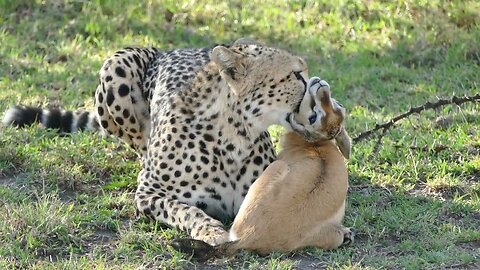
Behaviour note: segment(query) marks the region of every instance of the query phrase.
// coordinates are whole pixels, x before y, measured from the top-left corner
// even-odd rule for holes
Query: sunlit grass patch
[[[64,204],[56,198],[52,196],[45,196],[34,199],[35,203],[32,208],[32,199],[17,203],[7,203],[2,206],[0,226],[0,233],[4,241],[0,253],[2,256],[11,260],[17,260],[23,263],[30,263],[39,258],[52,257],[64,257],[73,252],[81,252],[85,247],[85,240],[91,233],[74,222],[73,205]]]
[[[235,259],[198,263],[170,249],[166,243],[173,238],[187,236],[179,231],[136,216],[133,195],[140,166],[133,151],[117,140],[86,132],[58,137],[56,132],[34,126],[26,129],[0,128],[0,240],[0,268],[57,269],[133,269],[137,268],[198,269],[362,269],[479,268],[480,186],[480,134],[478,130],[480,104],[444,107],[402,120],[384,134],[380,141],[375,137],[355,144],[349,161],[350,189],[345,223],[357,232],[357,240],[352,246],[334,251],[309,249],[291,254],[274,254],[264,258],[242,251]],[[0,113],[16,104],[92,109],[91,97],[98,81],[98,72],[104,59],[123,46],[155,46],[162,49],[211,46],[247,36],[276,47],[284,48],[306,58],[310,76],[319,76],[330,83],[334,97],[348,109],[347,130],[353,136],[425,102],[453,96],[473,95],[480,92],[478,74],[480,60],[479,1],[242,1],[78,1],[0,1]],[[273,127],[269,130],[277,142],[284,128]]]

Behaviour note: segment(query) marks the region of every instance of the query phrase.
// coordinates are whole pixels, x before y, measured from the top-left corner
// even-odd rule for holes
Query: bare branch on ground
[[[382,129],[382,135],[380,135],[380,139],[384,135],[387,130],[393,127],[395,123],[403,119],[407,118],[411,115],[416,113],[417,114],[429,109],[435,109],[446,105],[450,105],[454,104],[456,105],[460,105],[467,102],[478,102],[480,99],[480,93],[473,96],[468,96],[460,97],[454,96],[448,99],[439,99],[435,102],[431,102],[429,101],[419,106],[410,108],[407,112],[401,114],[394,117],[388,121],[384,123],[380,124],[376,124],[373,128],[366,131],[362,132],[353,139],[354,144],[368,138],[378,131]]]

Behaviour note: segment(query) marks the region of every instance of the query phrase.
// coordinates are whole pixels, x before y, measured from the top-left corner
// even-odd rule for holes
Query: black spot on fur
[[[107,105],[110,106],[113,104],[114,98],[113,94],[111,89],[109,89],[107,93]]]
[[[127,96],[129,94],[130,90],[130,88],[125,84],[121,84],[119,88],[119,91],[118,92],[121,97]]]
[[[108,127],[108,122],[106,120],[102,120],[101,122],[101,126],[105,129],[109,128]]]
[[[263,161],[262,157],[258,156],[254,158],[253,162],[257,165],[262,165]]]
[[[205,202],[197,201],[196,203],[196,207],[201,208],[199,209],[205,210],[208,206]]]
[[[125,78],[126,76],[126,74],[124,69],[120,67],[116,67],[115,72],[119,77]]]
[[[204,164],[208,164],[209,162],[208,158],[204,156],[201,156],[200,160],[201,158],[201,160]]]
[[[233,151],[235,148],[236,147],[232,144],[228,144],[226,147],[227,150],[229,151]]]
[[[103,103],[103,100],[104,98],[102,93],[99,93],[97,98],[99,103]]]
[[[214,141],[214,139],[212,135],[205,133],[203,136],[206,141],[210,142]]]
[[[116,121],[119,125],[123,125],[124,124],[124,120],[120,117],[116,117],[115,119],[115,123]]]

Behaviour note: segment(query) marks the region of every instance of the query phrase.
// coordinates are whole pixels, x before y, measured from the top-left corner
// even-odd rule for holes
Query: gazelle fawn
[[[267,254],[273,251],[287,252],[306,247],[315,247],[330,250],[353,241],[353,233],[342,225],[344,215],[348,184],[348,174],[344,158],[348,159],[351,149],[351,141],[344,127],[346,111],[337,101],[332,99],[329,84],[315,77],[310,79],[305,96],[301,104],[299,112],[293,113],[287,118],[292,128],[283,136],[282,149],[276,161],[270,164],[250,188],[229,231],[229,242],[213,248],[210,253],[229,255],[240,249],[252,250],[260,254]],[[191,250],[200,254],[198,243],[183,244],[190,245]]]

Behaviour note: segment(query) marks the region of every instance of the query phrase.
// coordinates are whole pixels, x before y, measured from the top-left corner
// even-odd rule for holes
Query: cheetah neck
[[[260,118],[254,116],[251,112],[256,104],[251,104],[250,109],[246,109],[246,101],[235,95],[225,80],[220,75],[218,69],[215,64],[211,63],[205,66],[197,75],[193,83],[193,91],[187,94],[196,101],[199,120],[207,120],[211,122],[216,122],[220,130],[224,130],[224,136],[237,137],[240,144],[252,144],[254,140],[263,134],[268,129],[270,120],[266,121],[267,123]]]

